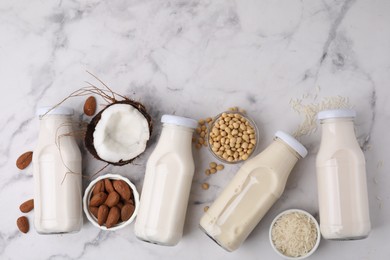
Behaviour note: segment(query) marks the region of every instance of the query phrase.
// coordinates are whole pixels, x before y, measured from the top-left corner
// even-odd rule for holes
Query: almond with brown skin
[[[122,199],[127,200],[129,200],[131,197],[132,193],[129,186],[125,181],[121,180],[115,180],[114,182],[113,180],[113,185],[114,189],[118,192]]]
[[[125,203],[123,204],[129,204],[134,205],[134,203],[133,199],[130,199],[126,201],[122,201]]]
[[[122,209],[123,205],[124,206],[123,202],[119,202],[116,206],[120,209]]]
[[[104,183],[106,191],[109,193],[112,193],[110,192],[115,191],[111,181],[110,179],[104,179]]]
[[[19,206],[21,212],[26,213],[30,212],[34,207],[34,201],[35,200],[31,199],[29,200],[28,200],[21,204],[20,207]]]
[[[133,214],[135,209],[134,205],[128,204],[126,204],[122,207],[121,212],[121,220],[123,221],[127,221]]]
[[[24,233],[27,233],[29,230],[29,222],[27,218],[28,217],[22,216],[17,219],[17,226],[20,231]]]
[[[92,206],[97,207],[101,205],[105,202],[107,198],[107,194],[103,192],[100,192],[95,195],[93,196],[92,197],[90,201],[89,206]]]
[[[98,218],[98,207],[96,207],[90,206],[89,209],[90,213],[97,218]]]
[[[96,110],[96,100],[94,96],[89,96],[85,102],[84,107],[84,113],[88,116],[93,116],[95,114]]]
[[[18,168],[22,170],[28,167],[30,164],[32,160],[33,153],[32,151],[28,151],[19,156],[19,157],[16,162],[17,169]]]
[[[120,195],[116,192],[114,191],[110,193],[109,194],[104,204],[111,208],[112,207],[117,205],[120,199]]]
[[[106,222],[106,227],[109,228],[113,227],[114,225],[118,223],[118,219],[119,220],[121,216],[121,212],[120,212],[119,208],[114,206],[110,209]]]
[[[98,221],[98,224],[101,226],[105,223],[107,219],[109,214],[109,210],[108,206],[107,206],[103,204],[104,205],[101,205],[98,209],[97,217]]]
[[[102,180],[98,181],[95,185],[93,189],[92,194],[95,195],[100,192],[104,192],[105,191],[105,187],[104,182],[105,181]]]

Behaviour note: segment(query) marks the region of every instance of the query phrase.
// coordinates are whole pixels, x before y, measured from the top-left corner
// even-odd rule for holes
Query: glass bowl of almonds
[[[211,153],[219,160],[225,163],[232,164],[243,162],[252,156],[256,150],[259,137],[259,131],[254,121],[245,114],[237,111],[226,111],[216,116],[211,124],[209,125],[207,137],[208,146]]]

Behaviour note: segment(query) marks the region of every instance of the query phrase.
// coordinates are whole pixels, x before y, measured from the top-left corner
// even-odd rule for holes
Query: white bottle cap
[[[54,108],[52,107],[54,106],[45,106],[43,107],[39,107],[36,112],[37,117],[38,116],[46,115],[72,115],[74,114],[74,110],[72,108],[59,106]]]
[[[182,117],[173,115],[163,115],[161,119],[162,124],[163,123],[172,124],[180,126],[182,126],[194,129],[198,126],[198,122],[195,120],[191,118]]]
[[[302,158],[306,157],[306,156],[308,152],[306,148],[298,141],[295,138],[288,134],[282,131],[277,131],[275,134],[275,136],[281,139],[298,153]]]
[[[356,111],[355,111],[351,109],[336,109],[332,110],[328,110],[320,111],[317,116],[318,120],[328,119],[333,118],[355,118],[356,116]]]

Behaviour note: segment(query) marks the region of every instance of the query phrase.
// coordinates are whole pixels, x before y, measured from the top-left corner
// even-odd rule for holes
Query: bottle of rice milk
[[[304,146],[291,136],[279,130],[275,135],[274,141],[262,152],[255,157],[245,162],[231,181],[201,218],[200,225],[201,229],[210,237],[222,247],[228,251],[234,251],[240,246],[271,207],[283,193],[289,175],[297,161],[307,155],[307,151]]]
[[[141,195],[140,206],[135,225],[135,235],[141,240],[161,245],[172,246],[177,244],[182,237],[185,218],[193,175],[195,170],[191,144],[193,132],[197,125],[197,121],[192,119],[171,115],[163,115],[161,121],[163,124],[162,132],[156,147],[147,162],[144,182]]]
[[[37,232],[42,234],[74,232],[80,230],[83,222],[82,211],[82,188],[81,175],[82,157],[78,146],[72,134],[72,124],[71,117],[73,114],[73,109],[62,107],[58,107],[51,110],[51,107],[43,107],[38,109],[37,114],[40,119],[40,124],[38,145],[33,153],[34,198],[34,225]]]
[[[356,115],[355,111],[343,109],[341,110],[332,110],[322,111],[318,113],[318,118],[322,126],[322,136],[320,148],[316,159],[317,177],[319,204],[320,221],[321,233],[325,239],[345,240],[360,239],[367,237],[370,231],[370,225],[365,162],[364,154],[360,148],[355,136],[353,121]]]

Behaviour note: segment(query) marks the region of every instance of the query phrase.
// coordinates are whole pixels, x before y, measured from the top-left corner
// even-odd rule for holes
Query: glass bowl
[[[247,115],[237,111],[227,111],[219,114],[215,117],[209,126],[207,132],[207,145],[209,150],[214,157],[220,161],[227,164],[233,164],[240,163],[252,157],[256,153],[259,141],[259,131],[257,126],[255,122]],[[249,129],[241,130],[241,124],[246,124],[245,129],[248,125],[252,128],[250,133],[246,132],[247,135],[254,134],[255,143],[253,144],[243,139],[245,131],[249,131]],[[242,148],[247,145],[242,146],[245,142],[250,147],[250,151],[247,156],[241,157],[243,156],[234,157],[234,152],[241,152],[237,149],[249,149],[247,148]],[[226,133],[226,125],[235,118],[240,121],[238,128],[234,128],[229,130],[230,133]],[[232,147],[230,146],[230,142],[226,143],[226,140],[232,140],[227,136],[230,134],[235,138],[235,145]],[[231,147],[227,149],[231,149],[232,155],[225,156],[226,151],[225,145],[229,146]],[[219,141],[213,141],[213,138],[217,138],[217,136],[221,136]],[[241,138],[240,142],[240,147],[236,146],[239,138]],[[235,135],[231,134],[235,130],[239,132]],[[232,118],[226,122],[225,119],[227,117]],[[225,132],[226,136],[222,136],[222,132]],[[222,121],[223,119],[224,129],[222,126]],[[237,120],[233,122],[238,123]],[[232,159],[228,160],[230,156]],[[221,142],[225,141],[225,144]],[[224,140],[221,138],[225,138]]]

